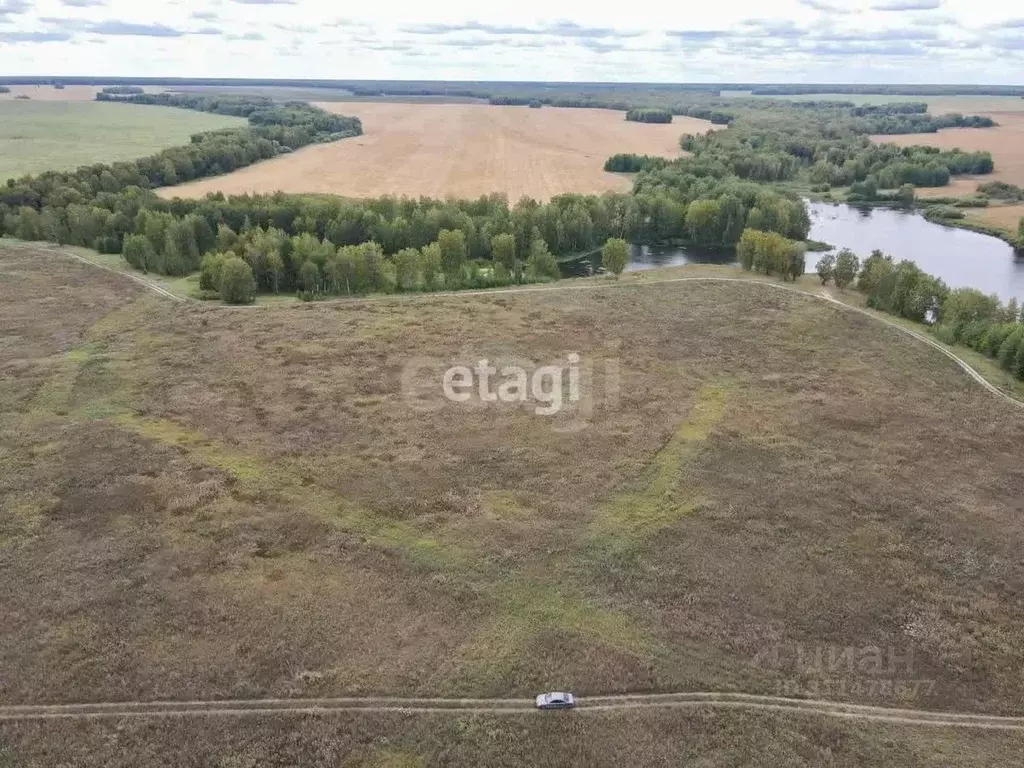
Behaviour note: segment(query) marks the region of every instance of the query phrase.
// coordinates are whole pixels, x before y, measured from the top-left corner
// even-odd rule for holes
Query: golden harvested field
[[[1008,112],[989,112],[988,114],[999,123],[998,127],[989,129],[959,128],[943,130],[936,133],[892,136],[872,136],[873,141],[892,143],[902,146],[923,145],[947,149],[958,148],[968,151],[988,150],[992,153],[996,166],[995,173],[981,177],[965,177],[952,182],[948,187],[918,191],[923,196],[965,195],[972,193],[979,183],[986,181],[1001,181],[1024,186],[1024,113]]]
[[[1014,205],[992,206],[987,208],[969,209],[966,212],[969,218],[976,220],[982,223],[1007,229],[1013,232],[1017,232],[1021,220],[1024,216],[1024,204]]]
[[[353,197],[372,197],[387,194],[439,197],[452,196],[471,198],[499,191],[513,201],[526,196],[541,200],[566,192],[593,193],[630,190],[630,177],[602,171],[608,156],[624,151],[672,157],[679,156],[678,139],[684,133],[702,133],[714,127],[708,121],[677,117],[672,124],[662,125],[626,122],[622,112],[594,109],[530,108],[458,104],[409,104],[354,102],[317,103],[327,111],[361,117],[365,135],[326,145],[317,145],[229,174],[163,190],[163,196],[200,197],[216,191],[228,194],[285,192],[300,193],[327,193]]]
[[[92,101],[101,88],[97,86],[67,86],[62,89],[57,89],[50,85],[11,85],[9,93],[0,93],[0,101],[12,100],[21,95],[28,96],[31,100],[48,101]]]

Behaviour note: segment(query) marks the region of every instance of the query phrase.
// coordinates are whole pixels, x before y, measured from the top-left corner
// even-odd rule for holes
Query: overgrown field
[[[80,101],[35,101],[8,100],[0,101],[0,180],[52,170],[71,170],[83,165],[133,160],[166,148],[188,144],[192,134],[228,127],[246,125],[243,119],[170,108]]]
[[[892,768],[955,766],[959,768],[1017,768],[1024,740],[1015,732],[955,730],[818,719],[814,717],[720,711],[628,711],[513,715],[346,714],[269,717],[196,718],[163,720],[21,723],[0,725],[0,759],[9,758],[14,764],[91,766],[135,768],[143,764],[175,766],[278,766],[378,768],[426,768],[434,765],[516,767],[526,765],[591,766],[654,765],[698,765],[704,768],[784,767],[789,768]]]
[[[373,102],[327,102],[316,105],[333,113],[358,116],[363,122],[365,134],[355,140],[313,147],[224,176],[206,179],[162,191],[165,196],[201,197],[215,191],[231,194],[262,192],[328,193],[354,197],[394,195],[473,198],[497,192],[506,194],[511,202],[527,195],[541,201],[566,192],[599,193],[609,190],[628,192],[632,184],[628,177],[603,172],[604,160],[619,151],[670,157],[679,157],[679,135],[689,132],[702,133],[714,127],[708,121],[679,117],[670,125],[645,125],[626,122],[621,112],[597,109],[503,107],[486,105],[377,103]]]
[[[827,303],[759,284],[705,282],[239,309],[169,303],[121,277],[19,246],[0,246],[0,581],[1,703],[388,694],[511,696],[563,688],[585,695],[629,691],[734,690],[1017,715],[1022,697],[1024,547],[1024,419],[930,348]],[[799,724],[777,737],[773,719],[626,715],[607,726],[629,756],[650,740],[655,758],[703,732],[719,765],[749,762],[776,736],[786,758],[821,765],[819,748],[890,749],[889,737],[837,724]],[[442,372],[453,364],[563,365],[572,351],[583,356],[583,401],[546,418],[525,405],[452,403],[442,396]],[[213,753],[249,728],[277,750],[307,749],[273,727],[139,723],[119,732],[128,755],[180,743],[190,728]],[[108,726],[6,725],[8,755],[112,743]],[[467,737],[472,750],[564,731],[582,744],[602,729],[596,717],[585,723],[476,719],[465,727],[499,735]],[[397,750],[437,749],[424,723],[409,715],[384,728]],[[939,736],[925,734],[919,756],[952,747]],[[335,733],[343,721],[313,719],[302,730]],[[994,755],[1011,742],[992,736]]]

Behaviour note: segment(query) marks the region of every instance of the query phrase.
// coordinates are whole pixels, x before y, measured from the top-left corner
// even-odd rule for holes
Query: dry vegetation
[[[529,108],[454,104],[412,104],[357,102],[324,102],[316,105],[326,110],[362,118],[365,135],[354,139],[311,147],[224,176],[197,181],[163,191],[166,196],[198,197],[216,191],[232,194],[275,191],[336,194],[354,197],[374,197],[386,194],[472,198],[501,191],[513,201],[527,195],[541,201],[565,192],[598,193],[608,190],[628,191],[632,184],[627,176],[603,172],[603,164],[612,153],[627,152],[678,157],[680,134],[705,132],[713,127],[710,122],[682,117],[667,125],[626,123],[621,112],[596,109]]]
[[[936,351],[834,306],[760,285],[681,283],[626,288],[231,309],[166,302],[117,276],[9,243],[0,248],[0,580],[1,703],[355,694],[521,695],[562,687],[581,693],[710,689],[809,695],[917,707],[1016,713],[1022,700],[1024,548],[1024,418],[985,392]],[[379,764],[471,763],[492,752],[510,764],[537,760],[553,744],[581,763],[665,762],[672,756],[708,757],[708,765],[771,764],[1008,764],[1021,745],[1017,735],[972,736],[736,713],[582,715],[582,719],[393,716],[249,720],[5,725],[0,731],[0,760],[153,764],[187,742],[190,754],[169,762],[211,765],[233,753],[283,764],[353,758]],[[609,402],[603,363],[583,383],[598,399],[584,429],[575,411],[544,419],[528,408],[454,405],[441,397],[440,372],[457,360],[561,362],[570,350],[596,361],[618,360],[621,393]],[[859,668],[797,668],[796,651],[890,646],[905,662],[883,673]],[[403,370],[417,358],[423,365],[403,383]]]
[[[0,101],[14,100],[19,96],[26,96],[35,101],[93,101],[96,95],[102,88],[98,86],[66,86],[62,89],[55,88],[51,85],[11,85],[9,93],[0,93]]]
[[[135,768],[140,765],[249,767],[366,768],[425,768],[436,765],[506,767],[530,765],[580,766],[695,765],[704,768],[870,768],[919,768],[925,766],[967,768],[1010,768],[1019,766],[1024,740],[1018,732],[971,731],[847,722],[796,715],[790,716],[722,711],[640,711],[509,715],[407,714],[252,717],[77,722],[17,723],[0,725],[0,764],[7,756],[13,764],[95,766],[105,768]]]
[[[977,219],[984,223],[1006,229],[1012,232],[1018,231],[1019,224],[1024,215],[1024,204],[1014,205],[993,205],[987,208],[965,210],[969,218]]]

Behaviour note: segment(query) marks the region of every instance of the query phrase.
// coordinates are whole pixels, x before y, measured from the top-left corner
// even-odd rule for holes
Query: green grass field
[[[247,124],[243,119],[164,107],[93,102],[25,101],[0,101],[0,180],[51,170],[69,170],[92,163],[133,160],[169,147],[187,144],[194,133]]]

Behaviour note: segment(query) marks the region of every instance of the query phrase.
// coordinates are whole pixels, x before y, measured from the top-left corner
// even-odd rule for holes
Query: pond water
[[[931,223],[915,212],[877,208],[868,208],[820,203],[808,203],[812,224],[810,239],[829,243],[837,248],[848,248],[864,259],[877,248],[899,260],[912,260],[925,271],[939,277],[952,287],[974,287],[1007,300],[1014,297],[1024,300],[1024,258],[1015,256],[1012,247],[999,239],[973,232]],[[692,248],[633,245],[627,272],[696,263],[737,264],[734,254]],[[598,266],[600,260],[600,255],[562,267],[567,275],[586,274]],[[807,253],[807,270],[813,272],[820,253]]]
[[[1024,258],[1015,256],[1013,248],[1002,240],[966,230],[943,226],[928,221],[918,214],[908,211],[815,203],[808,203],[812,224],[810,238],[828,243],[840,248],[848,248],[863,258],[877,248],[899,260],[908,259],[916,263],[921,269],[942,279],[952,287],[975,287],[988,294],[996,294],[1004,300],[1024,297]],[[813,271],[819,255],[809,252],[807,262],[808,270]]]

